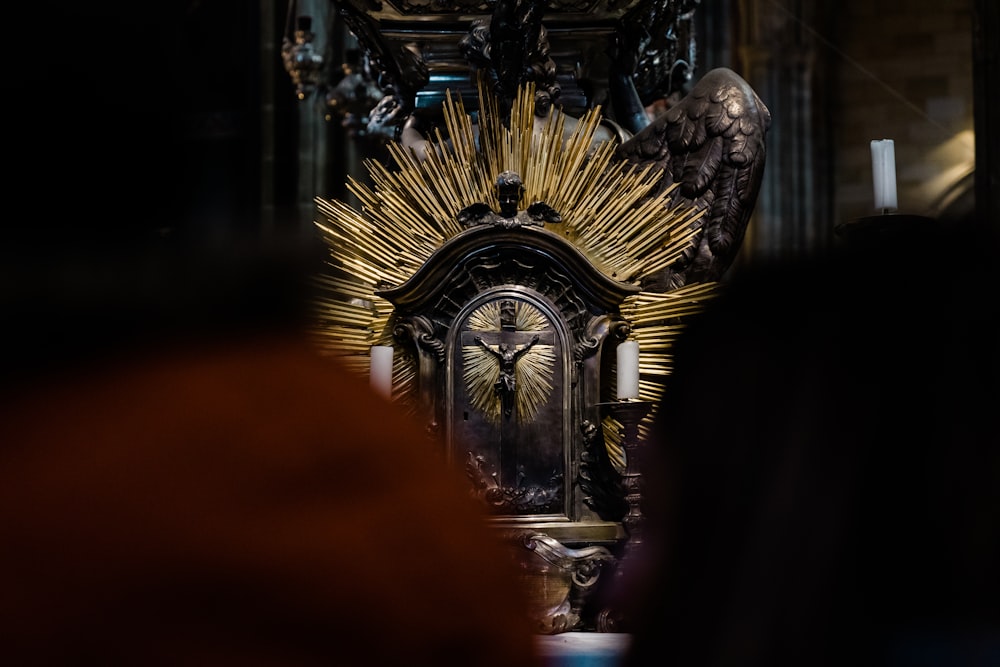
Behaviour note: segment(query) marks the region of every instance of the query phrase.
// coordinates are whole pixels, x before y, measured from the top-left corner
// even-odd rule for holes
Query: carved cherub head
[[[497,194],[500,208],[499,213],[503,218],[514,218],[517,214],[519,201],[524,189],[521,177],[516,173],[512,171],[504,171],[499,174],[496,181]]]

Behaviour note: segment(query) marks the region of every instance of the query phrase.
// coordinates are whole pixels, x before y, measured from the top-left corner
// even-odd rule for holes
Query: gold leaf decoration
[[[514,418],[521,423],[527,423],[533,420],[541,405],[547,401],[553,390],[551,379],[557,361],[553,345],[535,344],[519,359],[514,367],[514,383],[516,387]],[[462,350],[463,360],[463,377],[471,405],[484,414],[490,423],[497,424],[502,420],[502,403],[497,391],[501,370],[497,347],[490,344],[491,354],[478,345],[465,345]],[[468,320],[469,330],[475,332],[499,332],[501,328],[500,308],[499,301],[488,302],[473,311]],[[529,303],[517,302],[515,306],[515,330],[524,333],[544,331],[550,325],[543,313]]]
[[[392,344],[392,304],[374,294],[377,289],[400,285],[410,278],[439,247],[464,229],[456,218],[464,207],[481,202],[499,210],[495,181],[500,172],[511,170],[520,174],[525,188],[520,205],[543,200],[562,215],[562,223],[545,225],[580,249],[601,272],[617,281],[637,283],[675,262],[692,240],[701,209],[672,205],[673,187],[656,196],[650,196],[662,173],[612,159],[615,143],[593,140],[602,118],[597,107],[574,119],[553,108],[546,119],[534,117],[534,84],[520,88],[508,124],[503,123],[489,85],[480,81],[478,129],[460,100],[447,93],[443,108],[447,140],[438,133],[421,156],[397,143],[389,145],[394,169],[372,160],[365,161],[373,188],[349,178],[347,187],[360,203],[360,210],[336,200],[316,198],[319,218],[315,223],[329,250],[328,270],[316,279],[321,295],[316,304],[315,339],[321,351],[339,357],[358,374],[367,374],[370,346]],[[670,349],[687,315],[699,311],[718,288],[716,283],[702,283],[664,294],[643,292],[626,300],[620,311],[632,324],[634,338],[640,342],[640,398],[658,403],[661,391],[659,380],[671,371]],[[526,416],[550,388],[532,384],[532,372],[540,378],[549,361],[542,348],[523,359],[518,409]],[[395,400],[412,404],[416,377],[415,360],[399,349],[394,357],[393,383]],[[619,440],[614,423],[604,423],[613,450]],[[487,393],[479,398],[485,406],[493,397]]]

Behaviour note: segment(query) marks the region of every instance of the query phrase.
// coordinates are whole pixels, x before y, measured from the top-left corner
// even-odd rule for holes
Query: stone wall
[[[874,213],[870,140],[893,139],[895,144],[899,212],[936,216],[955,190],[969,184],[974,159],[971,0],[852,0],[840,3],[834,57],[837,63],[832,127],[835,147],[835,219],[843,221]]]

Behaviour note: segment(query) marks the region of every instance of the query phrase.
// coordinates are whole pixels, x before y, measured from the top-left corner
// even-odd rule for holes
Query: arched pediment
[[[402,313],[448,311],[448,303],[465,304],[463,296],[475,294],[486,288],[504,284],[534,285],[542,292],[558,289],[564,277],[588,309],[604,312],[616,310],[625,298],[641,291],[638,285],[616,281],[602,272],[574,244],[555,233],[540,227],[518,226],[510,228],[482,225],[462,232],[443,244],[411,278],[399,286],[378,290],[376,294],[388,300]]]

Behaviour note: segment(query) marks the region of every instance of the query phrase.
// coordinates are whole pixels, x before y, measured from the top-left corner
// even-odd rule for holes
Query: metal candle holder
[[[620,581],[642,540],[644,518],[641,510],[642,486],[641,463],[639,454],[642,443],[639,436],[639,424],[649,413],[653,406],[651,401],[631,399],[623,399],[615,401],[598,403],[596,407],[600,409],[602,416],[611,416],[622,425],[623,446],[625,451],[625,470],[621,476],[628,506],[628,511],[622,521],[626,534],[623,550],[614,574]],[[606,609],[599,614],[598,629],[603,632],[617,632],[627,628],[622,627],[626,621],[618,610]]]

